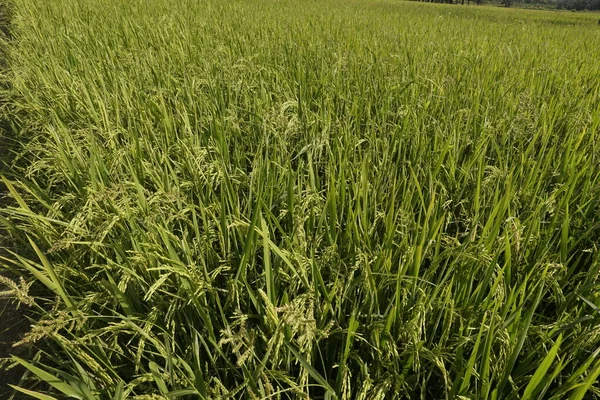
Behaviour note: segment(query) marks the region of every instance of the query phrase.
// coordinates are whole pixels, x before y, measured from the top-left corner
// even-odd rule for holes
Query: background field
[[[9,205],[0,210],[0,221],[19,249],[2,258],[1,267],[25,278],[10,293],[31,306],[38,320],[24,341],[40,349],[36,357],[15,360],[51,386],[55,395],[89,399],[154,398],[294,398],[529,399],[596,398],[600,393],[600,281],[600,29],[597,15],[366,0],[334,1],[58,0],[13,0],[13,40],[9,46],[9,69],[4,73],[2,145],[12,149],[12,164],[2,167]]]

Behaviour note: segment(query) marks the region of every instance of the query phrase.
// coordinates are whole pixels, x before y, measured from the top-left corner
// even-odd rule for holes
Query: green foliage
[[[600,10],[600,0],[557,0],[557,7],[572,10]]]
[[[5,180],[14,204],[0,211],[0,221],[22,245],[0,262],[31,284],[39,320],[25,341],[44,343],[36,360],[14,359],[56,391],[37,398],[64,396],[89,399],[246,398],[382,399],[386,398],[557,399],[598,395],[600,339],[600,251],[600,33],[594,16],[369,0],[327,1],[105,0],[14,0],[14,35],[2,114],[22,148]]]

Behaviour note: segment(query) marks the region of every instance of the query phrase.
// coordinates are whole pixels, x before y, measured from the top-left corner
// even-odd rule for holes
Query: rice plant
[[[595,15],[410,3],[391,0],[253,0],[222,2],[215,0],[13,0],[13,37],[8,44],[8,68],[3,74],[3,136],[18,144],[1,177],[11,204],[0,211],[0,222],[17,246],[1,259],[1,267],[23,278],[12,290],[35,309],[37,321],[23,341],[39,350],[33,359],[12,358],[48,389],[14,388],[37,398],[122,399],[302,399],[580,399],[600,396],[600,250],[600,34]]]

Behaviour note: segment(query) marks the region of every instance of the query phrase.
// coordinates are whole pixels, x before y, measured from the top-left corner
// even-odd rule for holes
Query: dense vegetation
[[[600,278],[600,34],[596,16],[369,0],[328,1],[102,0],[14,0],[13,32],[2,114],[7,126],[2,138],[16,143],[13,161],[2,178],[12,205],[0,210],[0,220],[20,249],[2,258],[2,267],[24,277],[11,291],[33,309],[38,319],[24,342],[42,345],[36,358],[17,359],[59,396],[85,399],[164,398],[357,398],[583,399],[600,395]]]
[[[558,0],[556,4],[558,8],[568,9],[569,10],[600,10],[600,0]]]
[[[473,4],[478,5],[488,5],[509,7],[514,6],[522,8],[552,9],[582,11],[595,11],[600,10],[600,0],[515,0],[517,1],[511,0],[415,0],[417,1],[421,1],[437,3],[454,4],[469,5]]]

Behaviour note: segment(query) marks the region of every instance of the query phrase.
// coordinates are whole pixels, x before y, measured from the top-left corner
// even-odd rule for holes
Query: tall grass
[[[600,355],[600,61],[597,16],[446,6],[370,0],[335,1],[57,0],[14,0],[15,10],[4,115],[22,148],[3,179],[14,204],[0,211],[0,220],[20,244],[19,251],[2,259],[2,266],[24,277],[40,294],[26,294],[27,285],[14,286],[19,295],[34,302],[40,318],[25,341],[43,344],[35,360],[13,359],[54,389],[54,395],[88,399],[162,398],[339,399],[421,398],[426,399],[579,399],[599,396]]]

